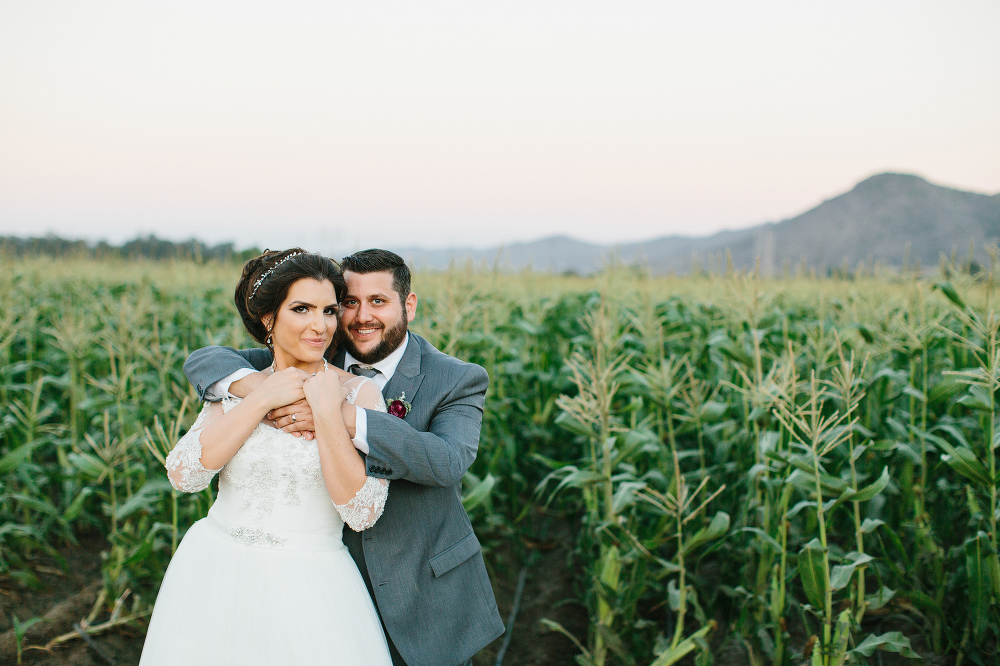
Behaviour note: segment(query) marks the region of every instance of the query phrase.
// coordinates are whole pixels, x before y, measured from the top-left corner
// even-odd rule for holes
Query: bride
[[[266,253],[246,263],[234,299],[249,334],[272,350],[274,360],[269,378],[247,398],[206,404],[189,432],[177,444],[165,462],[171,483],[182,492],[204,490],[220,471],[219,494],[207,516],[188,529],[167,570],[155,606],[139,665],[189,664],[391,664],[386,642],[368,591],[340,536],[345,522],[357,531],[371,527],[383,512],[389,481],[369,477],[347,431],[340,411],[345,402],[385,412],[385,404],[376,383],[327,365],[324,357],[337,329],[338,303],[345,290],[343,276],[333,260],[296,249]],[[271,409],[305,399],[314,413],[315,439],[298,438],[275,428],[265,417]]]

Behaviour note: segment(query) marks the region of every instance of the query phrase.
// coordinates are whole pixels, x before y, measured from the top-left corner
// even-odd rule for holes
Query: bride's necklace
[[[326,359],[324,357],[323,362],[323,372],[327,372],[329,365]],[[276,360],[273,360],[271,365],[272,375],[276,370]],[[312,373],[312,376],[314,376],[318,373]]]

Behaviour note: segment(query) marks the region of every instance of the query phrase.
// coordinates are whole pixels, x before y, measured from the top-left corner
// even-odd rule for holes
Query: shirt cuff
[[[355,447],[367,456],[369,452],[369,445],[367,439],[367,419],[366,410],[360,407],[356,407],[355,429],[356,433],[352,441]]]
[[[237,381],[247,376],[256,372],[253,368],[241,368],[211,385],[205,390],[205,399],[211,401],[217,401],[226,398],[233,398],[238,397],[229,393],[230,386]]]

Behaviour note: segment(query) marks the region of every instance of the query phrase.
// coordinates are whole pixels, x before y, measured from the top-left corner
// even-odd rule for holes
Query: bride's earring
[[[265,342],[268,346],[271,346],[272,344],[272,337],[270,331]]]

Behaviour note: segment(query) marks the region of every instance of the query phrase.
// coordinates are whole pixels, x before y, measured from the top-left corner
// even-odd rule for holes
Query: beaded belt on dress
[[[246,546],[309,551],[334,551],[346,548],[340,535],[304,532],[271,531],[251,524],[237,525],[225,522],[210,511],[205,520],[209,527],[218,534]]]

